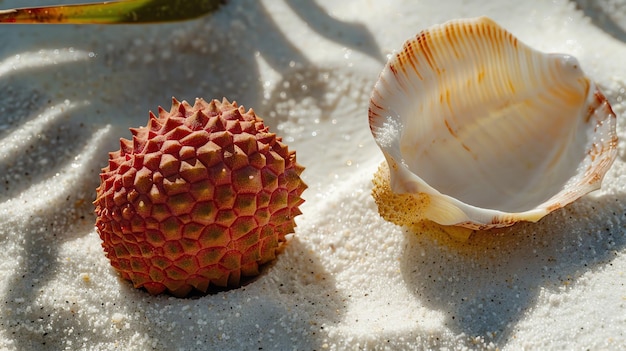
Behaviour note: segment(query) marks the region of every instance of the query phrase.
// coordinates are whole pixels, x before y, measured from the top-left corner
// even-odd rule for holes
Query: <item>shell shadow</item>
[[[441,228],[435,225],[425,225],[418,232],[408,231],[405,237],[405,250],[401,264],[401,270],[408,289],[426,306],[444,312],[446,326],[458,334],[464,333],[469,338],[481,337],[487,344],[492,342],[498,347],[505,346],[520,318],[533,307],[542,288],[556,292],[574,285],[580,276],[610,263],[618,252],[626,247],[625,227],[626,223],[625,195],[594,198],[586,197],[563,209],[556,211],[535,224],[521,223],[506,229],[476,232],[464,243],[455,241],[446,235]],[[586,218],[575,217],[575,213],[589,213]]]

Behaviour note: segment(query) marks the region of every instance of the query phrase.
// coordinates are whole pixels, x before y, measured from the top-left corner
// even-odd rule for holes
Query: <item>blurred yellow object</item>
[[[0,23],[25,24],[129,24],[152,23],[179,21],[187,20],[199,17],[217,10],[226,0],[128,0],[120,1],[38,7],[34,7],[4,10],[0,10]]]

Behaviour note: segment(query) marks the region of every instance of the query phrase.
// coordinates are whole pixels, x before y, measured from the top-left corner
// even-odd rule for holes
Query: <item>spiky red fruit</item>
[[[242,276],[252,276],[259,273],[258,266],[274,259],[277,250],[285,240],[285,235],[293,232],[295,226],[294,217],[300,214],[299,206],[304,200],[300,197],[306,186],[299,177],[303,169],[296,161],[295,151],[290,151],[275,134],[271,133],[252,109],[247,111],[233,102],[214,100],[208,103],[198,98],[193,106],[173,99],[171,112],[159,108],[159,117],[151,113],[147,127],[132,129],[133,141],[121,139],[121,150],[109,154],[109,165],[103,168],[95,202],[96,225],[104,249],[114,268],[137,288],[142,287],[152,294],[168,292],[176,296],[185,296],[194,289],[205,292],[211,284],[221,287],[238,287]]]

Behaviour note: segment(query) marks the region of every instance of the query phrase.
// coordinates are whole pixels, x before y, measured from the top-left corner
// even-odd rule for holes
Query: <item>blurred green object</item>
[[[25,24],[129,24],[152,23],[180,21],[196,18],[216,11],[226,0],[127,0],[121,1],[38,7],[0,10],[0,23]]]

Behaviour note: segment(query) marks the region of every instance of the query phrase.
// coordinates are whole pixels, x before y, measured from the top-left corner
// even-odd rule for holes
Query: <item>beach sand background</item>
[[[411,231],[381,220],[370,194],[372,175],[383,159],[368,130],[367,115],[370,92],[389,54],[409,38],[430,25],[461,17],[490,16],[527,44],[540,50],[570,53],[578,58],[585,72],[598,82],[618,116],[618,135],[624,140],[626,33],[626,1],[429,1],[232,0],[216,14],[185,23],[135,26],[0,26],[0,350],[328,350],[519,349],[617,350],[626,347],[626,171],[624,142],[620,140],[617,160],[604,181],[603,188],[533,224],[519,224],[508,229],[474,234],[466,243],[455,242],[433,227]],[[128,128],[146,125],[149,110],[169,106],[172,96],[190,101],[226,97],[254,110],[297,152],[299,162],[306,167],[303,178],[309,185],[295,235],[281,255],[259,278],[242,288],[191,299],[151,296],[119,278],[106,259],[94,228],[93,201],[101,170],[121,137],[129,138]],[[55,1],[3,0],[1,8],[59,3]]]

